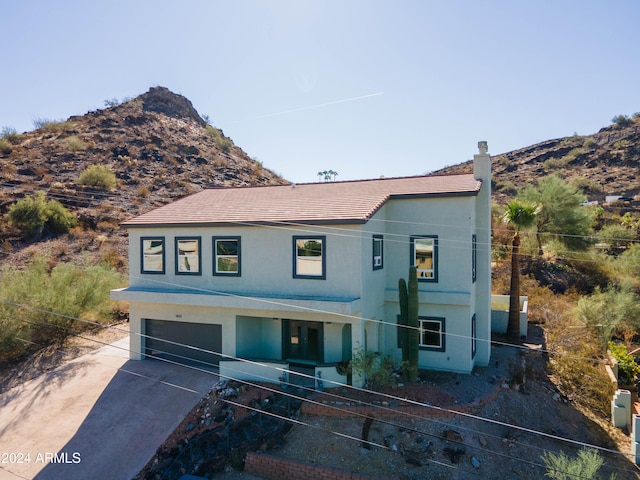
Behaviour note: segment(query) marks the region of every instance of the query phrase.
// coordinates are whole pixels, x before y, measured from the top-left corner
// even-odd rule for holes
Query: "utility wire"
[[[557,436],[510,424],[453,410],[424,404],[419,402],[413,401],[390,395],[361,388],[335,382],[329,382],[364,393],[382,396],[397,401],[401,401],[423,407],[435,409],[455,415],[460,414],[466,417],[478,420],[485,421],[506,427],[520,430],[532,434],[541,435],[558,441],[571,443],[577,445],[619,455],[628,455],[616,450],[606,449],[606,448]],[[137,334],[144,337],[156,339],[166,343],[177,345],[198,351],[203,352],[247,362],[262,366],[267,366],[264,364],[223,354],[220,352],[215,352],[198,347],[140,334]],[[264,387],[247,381],[240,380],[227,376],[226,378],[250,385],[279,393],[283,393],[282,392]],[[492,453],[505,456],[508,458],[514,458],[504,454],[462,443],[461,445],[476,449],[482,450],[488,453]],[[282,371],[317,380],[315,377],[302,374],[282,368],[277,368],[277,370]],[[155,355],[144,355],[152,358],[156,358],[171,363],[182,365],[181,363],[162,358]],[[326,405],[315,401],[311,401],[324,407],[328,407],[343,411],[346,410]],[[84,323],[83,319],[62,315],[65,318],[73,319]],[[211,374],[210,370],[204,370],[193,367],[187,365],[186,368],[194,368]],[[424,421],[425,418],[404,413],[404,415],[419,418]],[[200,361],[198,362],[212,367],[216,365]],[[190,358],[178,355],[169,354],[187,360]],[[476,430],[467,429],[477,433],[492,436]],[[413,429],[428,436],[435,436],[425,432]],[[377,408],[381,408],[381,406],[369,403],[368,405]],[[355,415],[365,417],[368,415],[355,413]],[[27,308],[33,308],[38,311],[43,311],[34,307],[24,306]],[[87,323],[101,325],[96,322],[87,321]],[[343,396],[342,399],[349,401],[353,400]],[[390,423],[400,428],[407,428],[396,424]],[[543,466],[534,462],[529,462],[533,465]],[[30,324],[30,321],[21,319],[20,320]],[[48,312],[54,315],[59,315],[54,312]],[[129,351],[131,350],[120,347],[116,347]],[[62,326],[54,326],[58,328],[66,328]],[[401,413],[390,408],[395,413]],[[347,411],[352,416],[353,412]],[[310,401],[309,398],[302,401]],[[425,419],[429,421],[433,421],[433,419]],[[302,399],[299,396],[294,398]],[[264,380],[270,381],[269,378]],[[225,376],[218,374],[220,376]]]
[[[323,431],[351,440],[355,440],[373,446],[392,451],[390,447],[373,442],[363,440],[341,432],[314,425],[279,415],[223,398],[218,399],[241,408],[272,416],[276,418],[303,426],[311,427]],[[305,397],[301,397],[288,392],[281,391],[277,389],[243,380],[239,380],[229,376],[222,375],[218,372],[217,376],[276,394],[281,394],[300,401],[314,404],[346,413],[351,416],[358,416],[364,418],[369,418],[367,414],[342,409],[337,406],[328,405]],[[546,465],[505,454],[485,448],[475,446],[456,440],[447,440],[448,442],[480,451],[492,455],[496,455],[505,458],[518,461],[534,467],[546,468]],[[196,361],[207,366],[206,368],[200,368],[190,365],[186,365],[180,362],[167,359],[156,354],[144,355],[153,359],[213,375],[215,374],[209,369],[216,365],[202,361]],[[377,422],[398,428],[408,430],[435,438],[441,439],[440,436],[412,427],[407,427],[403,425],[381,419],[376,418]],[[382,407],[366,402],[359,402],[359,404],[380,408],[428,422],[436,423],[447,426],[450,425],[435,420],[401,412],[390,408]],[[453,466],[430,458],[428,462],[440,465],[449,468],[465,471],[468,473],[476,473]],[[129,349],[109,344],[98,340],[76,335],[77,337],[92,341],[105,345],[131,352]],[[490,437],[499,438],[489,434],[468,428],[457,426],[462,430],[466,430]],[[217,353],[183,344],[177,344],[179,345],[210,353],[216,354]],[[289,386],[293,386],[303,390],[316,391],[307,387],[302,387],[289,383],[284,382]],[[630,472],[630,470],[606,465],[607,468],[619,471]],[[562,472],[568,475],[578,478],[588,478],[568,472]],[[179,355],[169,354],[184,360],[193,360],[188,357],[184,357]],[[27,323],[48,325],[41,322],[33,322],[20,319]],[[347,397],[342,397],[338,395],[332,395],[343,400],[352,400]],[[156,380],[148,376],[136,373],[136,375],[149,379]],[[514,441],[513,443],[529,447],[533,446]],[[532,447],[545,452],[549,452],[541,447]],[[117,368],[123,372],[132,373],[121,368]],[[183,388],[171,384],[167,385],[177,388]],[[315,380],[315,377],[307,376],[310,378]],[[621,452],[613,451],[612,453],[623,453]],[[326,391],[324,395],[330,395]]]

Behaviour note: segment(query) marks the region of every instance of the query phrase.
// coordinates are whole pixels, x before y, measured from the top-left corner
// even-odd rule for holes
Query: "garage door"
[[[221,352],[222,338],[222,330],[220,325],[193,323],[147,319],[145,323],[146,330],[145,349],[145,354],[170,360],[181,363],[192,364],[204,367],[212,365],[217,366],[221,357],[213,352]],[[190,349],[186,345],[196,347],[203,350]]]

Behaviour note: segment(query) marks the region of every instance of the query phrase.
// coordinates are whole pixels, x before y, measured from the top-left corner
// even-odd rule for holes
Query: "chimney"
[[[473,168],[474,178],[487,182],[490,186],[491,178],[491,158],[488,152],[488,145],[486,141],[479,141],[478,144],[479,154],[474,155],[473,162]]]

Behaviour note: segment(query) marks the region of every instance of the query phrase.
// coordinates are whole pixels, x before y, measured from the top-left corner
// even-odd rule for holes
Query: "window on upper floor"
[[[420,329],[419,336],[419,348],[423,350],[440,351],[446,351],[445,336],[445,319],[436,317],[419,317],[419,324]]]
[[[164,237],[141,237],[141,273],[165,274],[165,241]]]
[[[326,237],[322,236],[293,236],[293,277],[296,278],[322,279],[326,279]]]
[[[214,258],[213,275],[236,276],[241,276],[241,241],[240,237],[213,237]]]
[[[175,268],[176,274],[183,275],[201,275],[201,237],[175,237],[175,249],[176,255],[175,260]]]
[[[383,268],[383,235],[373,235],[373,270],[378,270]]]
[[[477,235],[473,234],[472,237],[472,282],[475,282],[477,278]]]
[[[411,265],[417,266],[417,277],[419,281],[428,282],[438,282],[438,236],[411,236]]]
[[[476,314],[474,313],[472,317],[471,324],[471,339],[472,355],[472,359],[474,359],[476,354],[477,346],[477,325]]]

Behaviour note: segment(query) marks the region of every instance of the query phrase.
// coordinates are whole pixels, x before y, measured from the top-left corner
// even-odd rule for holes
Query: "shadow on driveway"
[[[124,479],[131,478],[139,472],[187,414],[219,379],[215,374],[155,360],[134,361],[94,353],[79,358],[31,382],[0,395],[0,442],[6,451],[30,453],[29,464],[2,465],[0,478],[75,479],[101,478]]]

